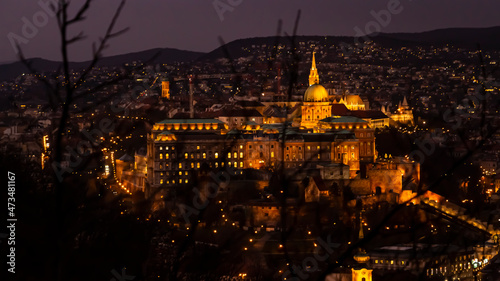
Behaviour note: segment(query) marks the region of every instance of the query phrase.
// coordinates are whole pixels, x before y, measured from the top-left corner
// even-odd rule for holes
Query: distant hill
[[[500,26],[495,27],[481,28],[454,28],[440,29],[431,31],[415,33],[382,33],[374,38],[383,38],[410,41],[417,43],[442,44],[448,44],[456,46],[475,49],[478,43],[480,43],[482,49],[500,49]]]
[[[119,66],[136,61],[150,64],[180,62],[187,62],[195,60],[204,54],[204,53],[181,50],[169,48],[157,48],[144,51],[105,57],[99,61],[98,66]],[[0,81],[13,79],[22,74],[28,72],[28,69],[20,62],[14,62],[12,63],[4,64],[0,65]],[[29,59],[34,69],[41,72],[48,72],[57,70],[60,65],[60,62],[48,60],[40,58]],[[69,67],[76,70],[84,68],[89,65],[89,61],[84,62],[71,62]]]
[[[369,38],[377,43],[387,47],[414,46],[431,46],[429,45],[441,46],[447,44],[473,49],[476,49],[477,43],[480,43],[482,48],[486,50],[496,49],[500,49],[500,25],[499,27],[479,28],[449,28],[417,33],[381,33],[375,36],[369,36]],[[289,47],[292,44],[288,38],[282,37],[278,38],[274,36],[269,37],[260,37],[234,40],[200,57],[199,60],[207,60],[230,57],[234,59],[243,56],[247,56],[251,53],[243,50],[246,48],[250,49],[252,45],[262,45],[273,46],[278,43]],[[322,44],[333,45],[338,45],[343,42],[349,44],[355,43],[355,38],[346,36],[296,36],[296,42],[313,40],[318,41]]]
[[[266,45],[269,49],[278,44],[279,44],[289,47],[293,44],[290,39],[286,37],[281,37],[272,36],[268,37],[259,37],[235,40],[226,44],[202,56],[198,59],[199,61],[206,60],[212,60],[222,58],[228,58],[235,59],[239,57],[245,57],[250,55],[252,51],[246,51],[244,49],[251,50],[252,45]],[[320,45],[339,45],[342,43],[351,44],[356,41],[354,37],[344,36],[295,36],[296,46],[299,42],[314,41],[318,41]],[[403,39],[381,37],[379,38],[370,38],[382,45],[390,47],[408,45],[415,45],[417,43]],[[271,52],[267,55],[271,56]]]
[[[128,63],[136,62],[164,63],[197,61],[212,60],[229,57],[234,59],[248,56],[251,52],[252,45],[267,45],[270,51],[277,43],[290,47],[291,43],[287,37],[270,37],[260,37],[234,40],[208,53],[194,52],[168,48],[160,48],[114,56],[105,57],[100,61],[99,66],[118,66]],[[376,36],[369,36],[372,40],[381,45],[388,47],[415,46],[441,46],[446,44],[473,49],[480,43],[482,48],[486,50],[500,50],[500,26],[485,28],[449,28],[417,33],[381,33]],[[348,44],[355,42],[355,38],[346,36],[296,36],[296,42],[313,40],[328,45],[338,45],[344,42]],[[28,70],[19,62],[6,64],[0,65],[0,81],[13,79]],[[33,67],[41,72],[46,71],[55,71],[59,66],[59,62],[51,61],[39,58],[31,59]],[[81,69],[88,65],[88,62],[75,62],[70,64],[71,69]]]

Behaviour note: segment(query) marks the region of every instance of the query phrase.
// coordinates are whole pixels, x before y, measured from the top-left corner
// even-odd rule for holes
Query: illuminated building
[[[387,113],[383,106],[382,108],[382,112],[383,112],[389,116],[394,122],[404,124],[409,124],[413,125],[414,123],[413,113],[411,109],[408,104],[406,97],[404,97],[403,102],[399,102],[396,112],[390,113],[388,110]]]
[[[275,169],[281,166],[286,169],[316,169],[320,167],[339,168],[342,173],[347,165],[349,178],[356,178],[363,165],[374,162],[376,156],[375,145],[375,133],[369,122],[353,116],[332,116],[331,112],[332,104],[325,88],[319,84],[319,78],[313,52],[313,59],[309,79],[309,86],[304,95],[303,103],[298,110],[303,115],[297,118],[301,122],[286,122],[274,124],[266,123],[266,119],[256,110],[222,115],[215,119],[206,118],[202,119],[169,119],[156,123],[148,136],[147,175],[150,186],[154,188],[164,185],[170,186],[189,183],[193,178],[194,174],[204,166],[213,169],[231,168],[236,169]],[[361,98],[355,103],[360,109]]]
[[[161,97],[163,98],[170,99],[170,88],[169,81],[162,81],[162,90]]]
[[[369,268],[366,264],[370,259],[370,256],[366,254],[365,250],[360,249],[358,253],[353,257],[354,259],[358,264],[352,268],[352,281],[372,281],[372,272],[373,270]]]
[[[309,78],[309,86],[304,94],[304,98],[302,108],[301,127],[311,129],[316,127],[319,120],[326,118],[331,116],[331,108],[329,100],[329,96],[327,90],[323,86],[319,84],[319,77],[315,61],[315,52],[313,52],[312,64],[311,66]]]
[[[154,125],[152,132],[148,135],[148,180],[152,186],[183,184],[190,180],[192,172],[200,169],[204,163],[213,169],[228,167],[239,169],[253,168],[257,169],[278,167],[282,162],[286,169],[303,168],[307,165],[314,166],[318,164],[343,163],[350,167],[352,178],[359,169],[359,142],[354,133],[343,130],[337,132],[315,133],[295,131],[291,126],[283,134],[281,130],[282,124],[256,126],[246,131],[228,130],[228,126],[220,120],[214,119],[168,119]]]

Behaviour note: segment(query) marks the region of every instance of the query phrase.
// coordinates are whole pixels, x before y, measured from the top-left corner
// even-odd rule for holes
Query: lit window
[[[182,175],[182,171],[179,171],[179,175]]]
[[[185,181],[186,185],[188,183],[188,179],[186,179]]]
[[[169,153],[167,153],[165,155],[167,160],[168,158],[169,160]]]
[[[195,163],[191,162],[191,168],[194,168],[194,164]]]
[[[188,153],[185,153],[185,159],[188,159]]]
[[[229,151],[228,156],[229,160],[231,157],[231,153]]]
[[[243,164],[244,166],[243,162],[240,162],[240,168],[243,168]]]
[[[321,155],[319,153],[317,157],[318,157],[319,160],[321,157]]]
[[[200,168],[200,164],[201,163],[197,162],[197,165],[196,165],[198,169]]]
[[[160,179],[160,184],[163,184],[163,179]]]
[[[215,152],[215,158],[218,159],[218,154],[219,156],[218,152]]]
[[[271,152],[271,157],[274,157],[274,152]]]
[[[159,159],[163,159],[163,154],[159,154]]]
[[[232,163],[230,162],[228,162],[228,166],[231,167],[232,165]]]
[[[215,168],[218,168],[218,162],[215,162]]]
[[[182,179],[179,179],[179,183],[182,183]]]
[[[193,158],[194,160],[194,154],[192,152],[190,156],[192,160]]]
[[[233,158],[236,159],[238,155],[237,156],[237,152],[234,152],[233,154]]]
[[[167,150],[169,150],[169,147],[167,146],[164,148]]]
[[[237,162],[234,162],[234,167],[237,168],[238,166]]]
[[[198,147],[195,149],[199,150],[200,148],[200,146],[196,146]]]
[[[240,149],[243,149],[243,145],[240,145]]]
[[[206,153],[203,153],[203,159],[206,159]]]
[[[306,148],[309,150],[312,148],[309,146]]]
[[[243,158],[243,152],[240,152],[240,158]]]
[[[163,147],[161,146],[160,145],[159,150],[163,150]]]
[[[180,168],[178,169],[182,169],[182,163],[179,163],[178,167]]]

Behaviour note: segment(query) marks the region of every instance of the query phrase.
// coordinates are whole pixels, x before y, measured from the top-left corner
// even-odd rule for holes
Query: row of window
[[[387,264],[394,265],[395,263],[395,261],[393,260],[379,260],[378,259],[374,260],[374,263],[377,264]],[[401,266],[402,265],[405,265],[405,261],[400,261]],[[398,263],[397,261],[396,264]]]
[[[179,179],[176,181],[175,179],[171,180],[169,180],[159,179],[158,183],[161,184],[165,184],[163,183],[168,184],[181,184],[185,183],[185,184],[189,183],[189,180],[187,179]]]
[[[436,274],[442,274],[447,273],[447,266],[443,267],[427,269],[427,275],[430,276]],[[462,264],[461,262],[461,264],[454,266],[455,265],[451,265],[451,269],[452,271],[457,270],[469,270],[471,269],[471,265],[470,263],[466,263]]]
[[[202,158],[203,159],[207,159],[207,154],[210,159],[211,157],[212,159],[212,154],[210,151],[208,154],[206,152],[193,154],[195,153],[190,153],[190,154],[186,152],[185,154],[184,152],[184,159],[198,159]],[[229,159],[233,158],[236,159],[238,158],[243,159],[244,157],[244,153],[242,152],[232,152],[234,153],[228,152],[227,157]],[[172,153],[172,154],[168,153],[162,154],[164,153],[160,153],[158,157],[160,158],[158,159],[171,159],[169,158],[175,159],[176,155],[176,154]],[[217,159],[219,158],[219,154],[220,153],[216,152],[214,154],[214,158]]]
[[[175,146],[168,146],[162,147],[164,146],[159,146],[159,150],[168,150],[166,151],[170,150],[168,149],[175,150]]]

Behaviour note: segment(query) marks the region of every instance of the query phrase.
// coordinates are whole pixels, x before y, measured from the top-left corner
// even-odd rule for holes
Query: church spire
[[[315,56],[315,52],[313,51],[312,63],[309,78],[309,86],[316,84],[319,84],[319,77],[318,72],[316,67]]]
[[[403,108],[408,108],[408,103],[405,95],[404,98],[404,99],[402,104]]]

